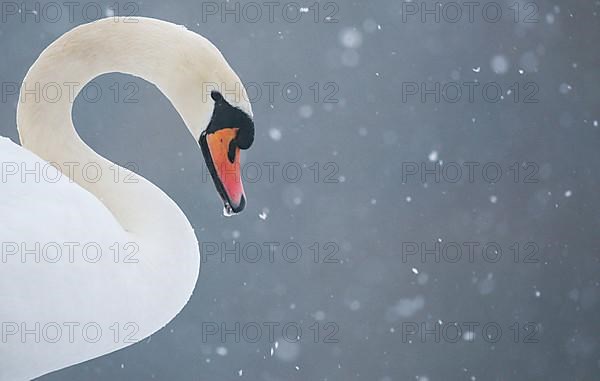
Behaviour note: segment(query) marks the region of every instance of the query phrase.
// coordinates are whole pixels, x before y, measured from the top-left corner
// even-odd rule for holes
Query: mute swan
[[[112,163],[95,152],[80,139],[72,123],[71,115],[74,96],[64,96],[78,84],[77,90],[100,74],[118,72],[138,76],[156,85],[174,105],[194,138],[198,141],[227,213],[238,213],[245,207],[245,197],[240,175],[240,149],[248,149],[255,138],[251,106],[241,81],[215,46],[204,38],[180,26],[159,20],[140,18],[108,18],[74,28],[49,46],[30,69],[23,83],[17,113],[17,125],[23,148],[0,136],[0,161],[2,165],[0,189],[0,242],[3,248],[0,269],[0,380],[27,380],[118,350],[151,335],[175,317],[188,301],[196,284],[200,263],[198,242],[189,221],[175,203],[157,187],[142,177]],[[63,96],[56,101],[37,99],[30,90],[50,84],[61,87]]]

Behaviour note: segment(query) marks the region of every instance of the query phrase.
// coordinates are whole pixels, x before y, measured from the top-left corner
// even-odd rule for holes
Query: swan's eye
[[[225,204],[226,208],[230,209],[236,213],[241,211],[245,205],[245,199],[243,186],[241,178],[240,159],[240,149],[237,144],[238,128],[223,128],[216,131],[209,132],[208,130],[203,133],[200,138],[200,143],[204,157],[216,187]]]
[[[232,139],[229,144],[228,153],[228,160],[233,164],[236,156],[236,153],[239,148],[236,142],[236,139]]]

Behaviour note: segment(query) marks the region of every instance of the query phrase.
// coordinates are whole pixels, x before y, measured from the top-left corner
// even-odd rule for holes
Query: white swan
[[[17,114],[17,124],[23,148],[0,136],[0,242],[2,249],[0,268],[0,381],[26,380],[109,353],[143,339],[166,325],[187,303],[196,284],[200,261],[198,243],[193,230],[185,215],[167,195],[144,178],[114,164],[98,155],[79,138],[71,119],[74,94],[66,95],[104,73],[120,72],[138,76],[156,85],[169,99],[180,114],[194,139],[199,142],[219,193],[228,212],[240,212],[246,203],[239,170],[239,150],[249,148],[254,138],[252,112],[244,87],[217,48],[204,38],[180,26],[149,18],[108,18],[74,28],[50,45],[29,70],[23,84]],[[31,89],[60,85],[63,96],[55,102],[37,98]],[[63,172],[52,171],[49,161]]]

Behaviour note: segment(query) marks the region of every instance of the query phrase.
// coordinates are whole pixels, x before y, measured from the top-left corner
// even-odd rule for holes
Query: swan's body
[[[143,178],[100,157],[78,137],[71,120],[72,97],[62,97],[58,102],[30,101],[22,94],[18,108],[17,123],[23,148],[0,136],[0,197],[0,242],[3,246],[0,266],[0,381],[26,380],[109,353],[143,339],[167,324],[187,303],[196,284],[200,261],[197,239],[186,216],[164,192]],[[69,84],[78,83],[78,90],[98,75],[111,72],[120,72],[139,76],[155,84],[172,102],[196,140],[214,118],[209,84],[235,89],[238,93],[220,100],[251,116],[252,112],[239,79],[216,48],[204,38],[179,26],[153,19],[139,18],[133,23],[111,18],[76,28],[58,39],[45,50],[27,74],[22,89],[50,83],[60,84],[67,93]],[[100,170],[100,177],[84,178],[82,169],[86,164]],[[53,171],[47,162],[57,163],[64,173]]]

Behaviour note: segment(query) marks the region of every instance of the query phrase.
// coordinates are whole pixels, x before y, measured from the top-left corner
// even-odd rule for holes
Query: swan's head
[[[254,124],[250,115],[239,108],[233,106],[217,91],[211,91],[211,97],[214,102],[214,107],[211,119],[205,131],[201,133],[199,141],[206,163],[219,194],[223,200],[226,214],[239,213],[244,209],[246,202],[241,176],[240,159],[240,150],[249,149],[254,140]]]

